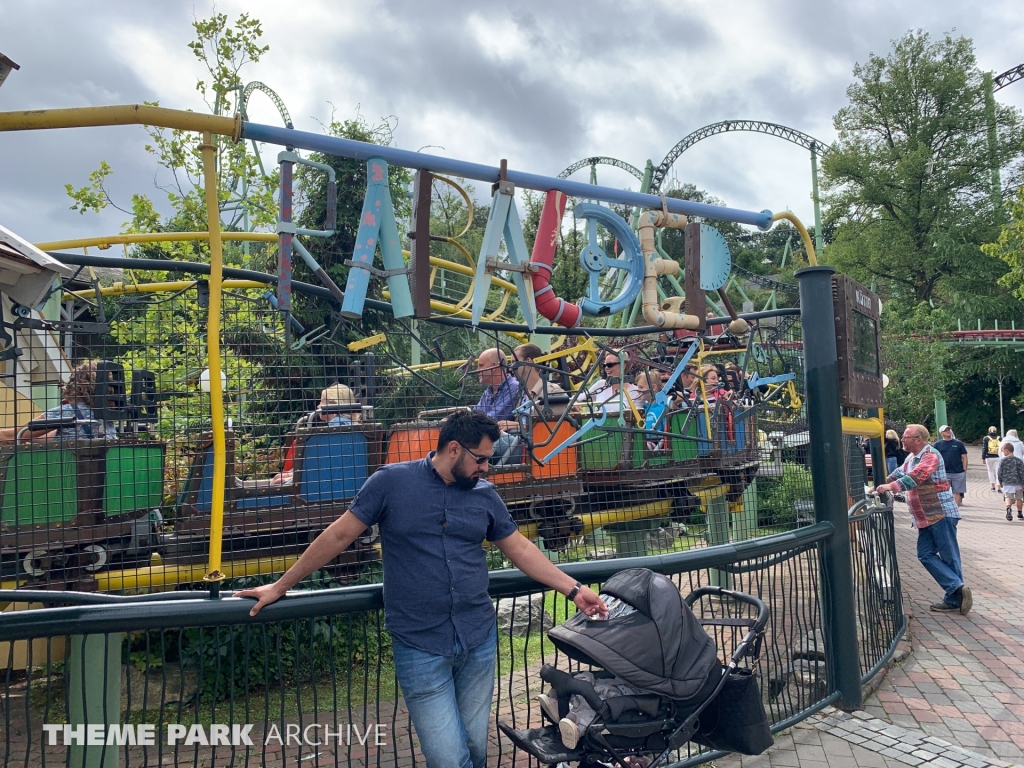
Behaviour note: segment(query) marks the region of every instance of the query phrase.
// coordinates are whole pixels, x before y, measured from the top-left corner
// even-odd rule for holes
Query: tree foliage
[[[980,245],[994,238],[1003,213],[992,206],[991,170],[994,162],[1011,181],[1018,177],[1024,134],[1020,112],[1010,106],[997,106],[994,113],[996,144],[989,145],[983,76],[976,65],[972,41],[947,35],[937,42],[920,30],[900,37],[886,57],[874,55],[854,69],[855,82],[846,90],[850,101],[833,119],[840,138],[823,160],[830,223],[835,227],[835,241],[827,250],[828,261],[862,282],[876,281],[880,291],[902,303],[930,302],[967,315],[1007,317],[1007,293],[992,289],[1006,269],[1002,261],[982,253]],[[1019,307],[1013,302],[1009,312],[1020,318]]]

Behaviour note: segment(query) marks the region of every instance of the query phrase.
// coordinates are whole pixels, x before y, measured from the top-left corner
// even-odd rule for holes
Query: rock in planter
[[[511,634],[518,636],[539,636],[554,626],[553,620],[544,610],[544,597],[541,593],[530,597],[505,598],[498,601],[496,608],[498,633],[507,636],[511,630]]]

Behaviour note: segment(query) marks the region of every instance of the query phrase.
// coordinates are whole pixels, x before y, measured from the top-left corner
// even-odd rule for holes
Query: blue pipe
[[[243,121],[241,138],[292,147],[365,161],[377,156],[389,164],[494,183],[499,181],[499,169],[495,167],[348,139]],[[508,170],[506,179],[519,187],[540,191],[557,190],[573,197],[652,209],[662,209],[662,197],[517,171]],[[664,197],[669,212],[752,225],[766,232],[772,225],[772,211],[754,212]]]

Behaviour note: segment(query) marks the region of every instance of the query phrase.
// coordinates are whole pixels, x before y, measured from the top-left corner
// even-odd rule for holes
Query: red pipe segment
[[[567,328],[573,328],[579,325],[582,315],[581,308],[556,296],[549,283],[560,225],[565,210],[567,199],[565,194],[556,190],[549,190],[546,195],[531,256],[531,266],[536,268],[531,277],[537,312],[552,322]]]

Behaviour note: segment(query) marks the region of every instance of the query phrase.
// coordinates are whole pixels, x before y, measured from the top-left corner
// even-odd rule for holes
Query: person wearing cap
[[[316,420],[327,422],[327,426],[336,426],[351,425],[361,420],[361,412],[355,412],[343,414],[333,414],[329,411],[331,406],[347,405],[356,405],[358,401],[350,387],[339,382],[322,391],[320,402],[316,410],[299,421],[299,426],[316,423]],[[297,443],[293,439],[287,450],[281,471],[272,477],[270,481],[270,485],[286,485],[292,483],[294,476],[294,457]]]
[[[966,473],[968,465],[968,455],[964,443],[955,438],[951,428],[948,424],[943,424],[939,430],[941,439],[935,442],[933,446],[943,458],[944,467],[953,494],[958,507],[962,505],[964,495],[966,491]]]
[[[1002,441],[995,426],[989,426],[987,434],[982,443],[982,459],[986,467],[990,483],[991,490],[995,492],[1003,490],[998,480],[998,472],[1001,455],[1001,447]]]
[[[361,412],[353,412],[345,414],[331,414],[329,410],[330,406],[357,405],[358,401],[350,387],[339,382],[322,391],[321,401],[315,414],[322,420],[328,422],[328,426],[350,425],[361,421]]]

